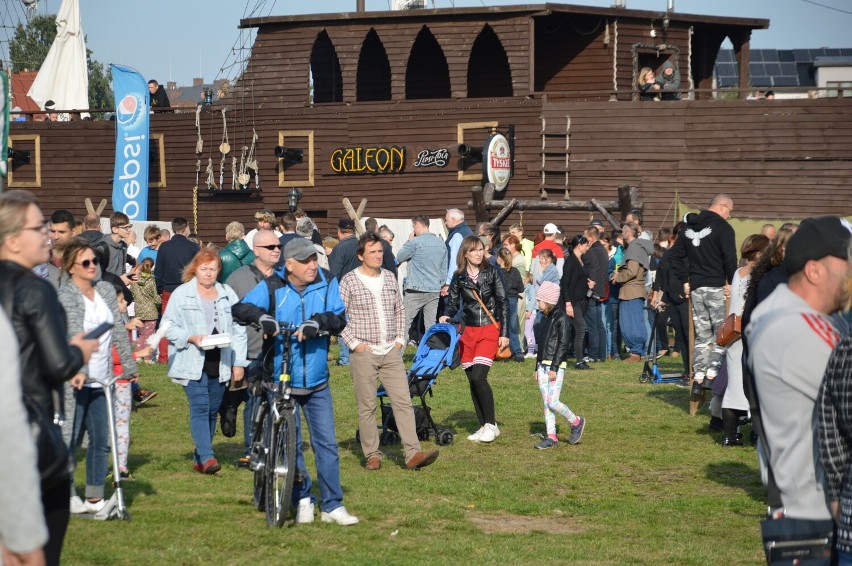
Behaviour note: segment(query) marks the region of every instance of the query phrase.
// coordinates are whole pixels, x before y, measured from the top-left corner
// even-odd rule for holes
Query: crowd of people
[[[29,525],[25,532],[0,520],[0,540],[9,556],[35,554],[57,564],[69,514],[104,512],[109,445],[105,388],[114,386],[120,475],[132,479],[128,465],[130,408],[157,395],[139,386],[139,363],[166,363],[168,376],[186,392],[194,472],[211,475],[222,469],[211,442],[219,425],[224,436],[236,435],[238,409],[242,404],[244,455],[236,465],[248,467],[256,387],[245,386],[280,375],[285,349],[289,352],[292,395],[307,425],[316,463],[317,500],[302,452],[302,418],[297,419],[298,462],[293,500],[297,525],[314,521],[318,505],[321,521],[353,526],[359,519],[344,508],[328,359],[332,337],[339,343],[338,363],[352,375],[364,469],[377,473],[385,463],[376,426],[376,384],[386,390],[401,440],[405,468],[418,470],[438,461],[439,450],[422,451],[402,355],[435,322],[460,325],[459,352],[478,426],[467,438],[474,443],[492,443],[501,435],[489,374],[495,363],[521,364],[532,358],[542,399],[544,430],[536,450],[580,442],[587,423],[561,399],[567,371],[591,371],[601,362],[637,363],[669,356],[682,358],[682,385],[695,398],[712,392],[710,429],[723,431],[722,447],[743,446],[741,429],[759,406],[764,425],[763,466],[770,466],[788,514],[808,518],[833,515],[852,531],[852,499],[846,500],[844,470],[850,453],[848,324],[834,313],[849,302],[849,224],[835,216],[812,219],[744,237],[739,252],[730,222],[735,203],[726,195],[715,195],[707,208],[652,236],[637,209],[609,232],[597,219],[570,237],[556,223],[547,223],[529,240],[522,225],[512,224],[506,233],[486,222],[471,228],[459,208],[445,211],[446,239],[432,233],[428,216],[414,215],[406,242],[393,254],[394,232],[368,218],[362,236],[351,218],[338,221],[335,236],[323,239],[311,219],[299,210],[279,216],[266,209],[257,212],[252,231],[236,220],[225,227],[225,246],[202,245],[183,217],[174,218],[168,231],[148,225],[140,250],[129,217],[114,211],[105,235],[96,216],[78,220],[62,209],[45,218],[32,193],[11,190],[0,196],[0,327],[3,364],[18,371],[19,380],[7,389],[65,424],[60,432],[67,447],[76,449],[87,434],[85,496],[79,497],[68,466],[48,475],[21,434],[1,441],[23,457],[18,468],[7,470],[16,494],[42,495],[18,523]],[[716,342],[716,332],[731,314],[742,316],[743,339],[725,347]],[[27,423],[22,405],[2,412],[8,431]],[[105,323],[112,329],[94,340],[84,335]],[[566,418],[566,436],[559,437],[556,415]],[[296,330],[284,334],[278,323],[286,322]],[[407,276],[397,281],[402,263]]]

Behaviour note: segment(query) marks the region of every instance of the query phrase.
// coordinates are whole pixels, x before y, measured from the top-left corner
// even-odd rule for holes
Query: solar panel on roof
[[[852,56],[852,48],[842,48],[841,51],[842,52],[842,56],[847,57],[848,57]]]
[[[763,58],[764,62],[769,63],[779,63],[779,58],[778,51],[773,49],[764,49],[763,52]]]
[[[734,77],[738,76],[736,63],[717,63],[717,74],[723,76],[730,77]]]
[[[762,62],[763,60],[763,50],[761,49],[755,49],[750,51],[750,57],[751,61],[756,62]]]
[[[773,86],[786,87],[799,86],[797,77],[783,76],[777,76],[773,78]]]
[[[730,63],[734,62],[734,55],[732,50],[723,49],[725,50],[720,50],[717,58],[717,62],[722,63]]]
[[[795,61],[798,63],[809,63],[812,59],[811,55],[808,49],[794,49],[793,52]]]
[[[798,70],[797,72],[797,67],[795,63],[781,62],[781,74],[787,76],[797,76]]]
[[[794,55],[792,50],[779,50],[778,53],[779,57],[779,61],[783,63],[786,62],[794,62],[795,60]]]
[[[780,63],[765,63],[766,74],[771,76],[782,75],[781,65]]]
[[[763,76],[767,75],[764,63],[754,62],[749,63],[749,72],[751,76]]]

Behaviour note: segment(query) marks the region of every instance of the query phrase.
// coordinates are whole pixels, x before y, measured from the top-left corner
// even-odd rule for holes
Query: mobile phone
[[[108,331],[112,330],[115,324],[106,322],[101,324],[95,328],[84,335],[84,339],[88,340],[93,339],[97,339],[101,336]]]

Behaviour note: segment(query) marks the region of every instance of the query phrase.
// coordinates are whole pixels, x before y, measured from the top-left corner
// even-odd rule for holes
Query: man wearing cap
[[[260,230],[272,230],[277,238],[281,238],[282,233],[275,228],[276,224],[276,217],[273,211],[269,209],[262,209],[255,213],[255,218],[258,226],[245,235],[244,240],[250,249],[253,249],[253,239],[256,233]]]
[[[789,275],[789,282],[780,284],[753,312],[745,332],[749,347],[748,363],[754,376],[771,467],[787,516],[804,519],[831,519],[831,513],[824,482],[824,474],[815,445],[817,426],[815,404],[829,357],[840,336],[829,315],[839,309],[844,299],[845,278],[849,275],[848,250],[852,234],[852,225],[837,217],[806,218],[788,242],[783,264]]]
[[[684,295],[691,298],[693,320],[695,331],[692,395],[700,395],[702,389],[710,389],[721,366],[725,348],[716,344],[715,332],[724,322],[726,316],[725,299],[730,296],[730,284],[737,267],[737,254],[734,231],[728,222],[734,206],[731,198],[724,194],[718,194],[711,202],[709,207],[699,213],[689,213],[683,218],[686,226],[672,248],[670,256],[670,266],[676,278],[683,283]]]
[[[355,237],[355,224],[351,218],[345,217],[338,220],[337,231],[339,242],[328,256],[330,272],[340,281],[348,273],[360,265],[356,252],[358,241]],[[349,365],[349,349],[344,342],[339,341],[340,351],[338,365],[344,366]]]
[[[340,481],[339,459],[329,378],[328,362],[329,336],[317,336],[320,331],[338,335],[347,323],[344,317],[345,307],[340,295],[338,282],[331,273],[318,267],[316,249],[310,240],[298,237],[288,242],[283,251],[285,262],[281,278],[265,278],[233,308],[233,316],[241,323],[259,324],[267,336],[276,335],[273,348],[274,358],[272,375],[276,378],[281,374],[285,346],[276,321],[286,321],[298,329],[289,342],[291,395],[305,416],[314,452],[321,497],[321,521],[344,525],[355,525],[359,520],[348,513],[343,504],[343,492]],[[301,419],[297,419],[297,479],[293,491],[293,500],[296,505],[296,524],[313,523],[315,502],[311,495],[312,482],[307,470],[302,449]],[[270,285],[274,285],[273,297],[274,305],[270,305]]]

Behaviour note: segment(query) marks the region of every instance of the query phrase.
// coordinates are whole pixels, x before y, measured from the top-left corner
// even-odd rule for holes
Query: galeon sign
[[[375,174],[400,173],[404,170],[406,157],[406,150],[404,146],[391,146],[389,147],[360,147],[338,148],[332,152],[330,160],[331,169],[337,174]]]

